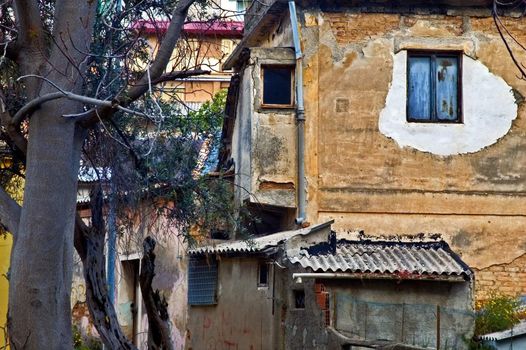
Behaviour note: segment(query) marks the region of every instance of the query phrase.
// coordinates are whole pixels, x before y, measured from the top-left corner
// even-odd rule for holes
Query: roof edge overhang
[[[283,231],[268,235],[245,240],[225,241],[212,245],[198,247],[188,250],[188,255],[193,256],[215,254],[223,256],[238,256],[243,255],[243,256],[263,254],[267,255],[276,253],[273,249],[281,245],[291,238],[298,236],[305,236],[330,227],[334,223],[334,219],[323,223],[295,230]],[[263,240],[266,242],[260,247],[251,246],[252,244],[256,245]],[[275,243],[271,241],[274,237],[276,237]],[[281,235],[287,235],[284,237]]]
[[[248,28],[245,27],[246,30],[241,41],[240,41],[231,54],[226,60],[223,65],[223,69],[229,70],[237,66],[241,57],[248,57],[241,54],[245,49],[254,46],[258,46],[259,42],[259,35],[263,32],[268,31],[269,27],[277,23],[278,23],[278,18],[288,11],[288,0],[276,0],[261,13],[255,15],[257,18],[253,24]],[[250,16],[250,13],[246,14]]]
[[[404,273],[378,273],[364,272],[366,273],[358,272],[314,272],[312,273],[293,273],[293,279],[311,278],[314,279],[342,279],[365,280],[384,280],[407,281],[424,281],[447,282],[467,282],[471,279],[466,274],[458,275],[430,274]]]

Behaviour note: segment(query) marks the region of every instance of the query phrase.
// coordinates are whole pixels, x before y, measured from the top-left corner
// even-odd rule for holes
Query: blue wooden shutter
[[[206,305],[217,304],[216,296],[218,272],[218,265],[216,260],[213,256],[208,258],[202,257],[192,257],[189,259],[188,280],[188,305]]]
[[[444,56],[446,57],[436,56],[436,72],[435,76],[436,82],[436,116],[438,120],[458,120],[458,58],[453,56]]]
[[[431,57],[427,56],[413,56],[408,58],[408,106],[407,111],[408,115],[408,119],[419,120],[430,120],[432,114],[431,103],[431,91],[432,87],[431,80]]]

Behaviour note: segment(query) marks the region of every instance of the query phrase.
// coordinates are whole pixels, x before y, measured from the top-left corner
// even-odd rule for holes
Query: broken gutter
[[[297,208],[298,206],[297,216],[295,220],[296,224],[300,225],[306,221],[306,217],[305,168],[304,164],[305,146],[304,132],[305,118],[304,106],[303,87],[303,72],[302,61],[303,55],[301,49],[299,34],[299,27],[297,17],[295,2],[292,0],[288,2],[293,36],[296,64],[295,74],[296,100],[297,141],[298,142],[297,165],[298,166],[297,173],[298,180],[297,189]]]

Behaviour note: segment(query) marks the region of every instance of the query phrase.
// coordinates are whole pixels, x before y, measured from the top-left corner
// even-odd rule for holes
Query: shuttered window
[[[457,53],[429,52],[408,52],[407,97],[407,117],[408,121],[417,122],[450,122],[457,123],[461,122],[461,55]]]
[[[213,257],[191,257],[189,261],[188,282],[188,305],[212,305],[217,303],[217,290],[218,268],[217,260]]]

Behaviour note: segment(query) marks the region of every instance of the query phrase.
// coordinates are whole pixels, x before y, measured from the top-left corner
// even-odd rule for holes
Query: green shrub
[[[77,325],[73,325],[73,340],[74,350],[102,350],[102,346],[100,342],[96,340],[85,340],[81,333],[80,329]]]
[[[475,323],[475,336],[478,336],[494,332],[506,330],[511,328],[520,321],[519,316],[520,301],[515,297],[507,296],[496,292],[492,292],[489,299],[482,303],[481,307],[477,312]]]

